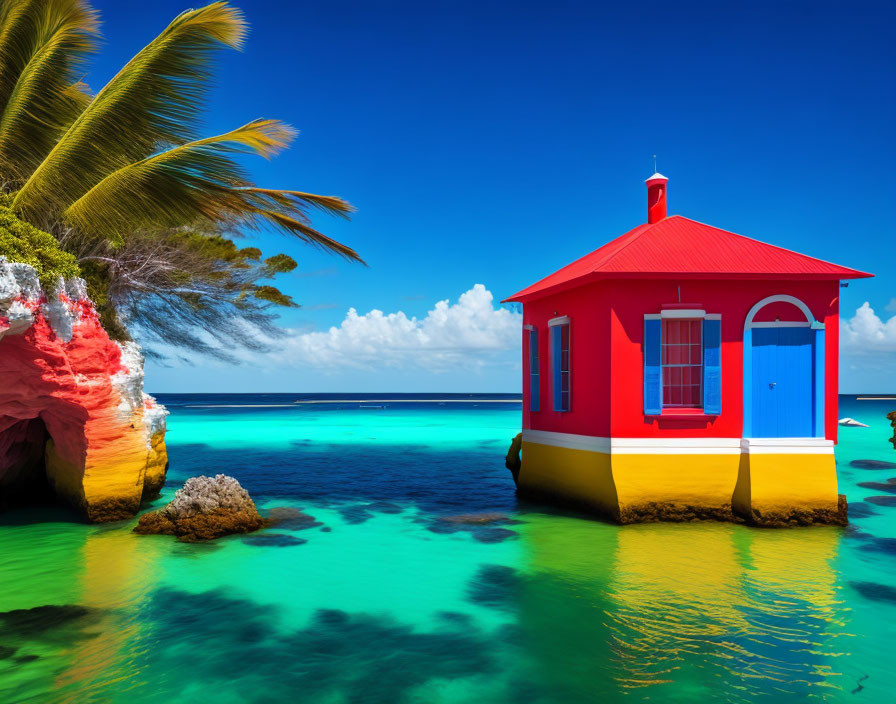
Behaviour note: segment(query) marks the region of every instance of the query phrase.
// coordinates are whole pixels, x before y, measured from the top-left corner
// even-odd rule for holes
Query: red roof
[[[815,279],[838,280],[873,276],[867,273],[844,267],[733,233],[676,215],[651,224],[643,224],[510,297],[505,301],[524,301],[597,280],[609,278],[642,278]]]

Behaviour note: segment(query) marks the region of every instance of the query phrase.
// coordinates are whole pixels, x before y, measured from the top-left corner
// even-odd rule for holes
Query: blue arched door
[[[808,325],[799,327],[786,326],[756,327],[752,330],[752,437],[810,437],[814,435],[814,376],[815,372],[814,331]]]

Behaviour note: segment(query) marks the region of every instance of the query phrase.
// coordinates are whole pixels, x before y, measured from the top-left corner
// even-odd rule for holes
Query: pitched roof
[[[505,301],[524,301],[605,278],[665,278],[786,279],[790,278],[832,280],[868,277],[872,274],[850,269],[675,215],[651,224],[641,225],[508,298]]]

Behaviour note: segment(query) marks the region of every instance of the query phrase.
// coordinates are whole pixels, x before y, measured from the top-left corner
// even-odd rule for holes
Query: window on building
[[[539,411],[540,392],[539,379],[539,361],[538,338],[538,330],[531,327],[528,331],[530,382],[529,386],[530,400],[530,411],[536,412]]]
[[[554,411],[569,411],[571,398],[570,373],[570,327],[568,321],[551,325],[552,355],[553,377]]]
[[[667,408],[701,408],[703,403],[703,338],[702,333],[703,321],[690,319],[662,319],[661,353],[662,381],[662,407]]]

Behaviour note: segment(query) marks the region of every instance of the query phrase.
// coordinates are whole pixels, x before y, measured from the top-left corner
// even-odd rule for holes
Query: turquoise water
[[[336,403],[292,405],[295,396],[169,397],[171,470],[161,503],[190,475],[226,472],[240,479],[264,511],[281,505],[301,508],[315,520],[205,545],[180,544],[166,536],[136,536],[131,521],[101,526],[82,525],[61,509],[18,511],[0,515],[0,702],[308,702],[312,704],[418,702],[626,702],[763,701],[893,702],[891,669],[896,603],[896,508],[862,500],[885,492],[896,470],[850,468],[851,459],[896,460],[885,415],[896,403],[841,400],[841,416],[853,416],[871,428],[842,428],[837,454],[841,487],[851,503],[853,527],[764,530],[714,523],[615,526],[517,501],[502,457],[520,422],[519,403],[389,404],[383,409]],[[508,520],[485,526],[457,525],[442,518],[470,512],[502,512]],[[196,407],[230,404],[275,404],[265,408]]]

